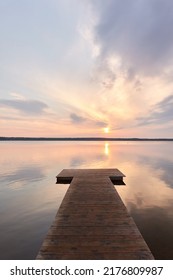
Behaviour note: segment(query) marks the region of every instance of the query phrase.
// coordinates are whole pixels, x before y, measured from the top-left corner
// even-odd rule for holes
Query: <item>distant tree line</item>
[[[1,136],[0,139],[0,141],[173,141],[173,139],[171,138],[118,138],[92,137],[53,137],[5,137]]]

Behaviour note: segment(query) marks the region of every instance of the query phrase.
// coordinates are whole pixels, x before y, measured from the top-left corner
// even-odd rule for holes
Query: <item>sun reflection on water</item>
[[[105,143],[104,148],[104,152],[106,156],[109,156],[110,150],[109,143]]]

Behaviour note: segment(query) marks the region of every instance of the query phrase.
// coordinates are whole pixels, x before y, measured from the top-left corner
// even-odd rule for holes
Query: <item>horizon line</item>
[[[173,141],[173,138],[159,138],[141,137],[36,137],[28,136],[30,137],[20,136],[0,136],[0,141],[35,141],[33,140],[40,141]]]

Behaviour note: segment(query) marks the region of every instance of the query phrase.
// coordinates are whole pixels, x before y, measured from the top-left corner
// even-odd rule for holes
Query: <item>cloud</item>
[[[16,99],[12,100],[8,99],[0,99],[0,107],[8,107],[14,109],[15,109],[27,115],[40,115],[46,112],[44,110],[48,108],[48,106],[44,103],[40,101],[34,100],[28,100]]]
[[[92,118],[92,117],[89,116],[85,117],[84,117],[80,115],[75,113],[71,113],[70,116],[71,122],[74,124],[83,124],[96,127],[103,127],[107,125],[106,122],[97,120]]]
[[[115,55],[121,58],[123,67],[136,69],[134,71],[146,75],[156,75],[162,72],[164,68],[165,68],[172,63],[171,57],[173,53],[173,38],[172,34],[173,18],[172,14],[173,6],[173,2],[169,0],[140,0],[142,1],[134,0],[135,1],[127,0],[119,0],[99,1],[97,0],[93,2],[96,13],[99,13],[99,21],[94,30],[96,44],[100,45],[100,50],[99,63],[102,62],[107,65],[107,59],[110,57]]]
[[[153,107],[151,111],[149,112],[149,116],[143,117],[137,119],[138,123],[138,126],[140,126],[152,124],[162,124],[170,122],[173,120],[173,95],[169,95],[160,102],[156,103]]]
[[[104,127],[108,125],[106,122],[102,121],[95,121],[94,124],[95,122],[95,126],[100,127]]]
[[[74,113],[71,113],[70,116],[72,122],[76,124],[82,123],[86,121],[86,119]]]

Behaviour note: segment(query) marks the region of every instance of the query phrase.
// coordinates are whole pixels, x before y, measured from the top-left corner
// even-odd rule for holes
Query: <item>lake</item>
[[[173,259],[173,244],[172,240],[173,234],[173,158],[172,154],[173,146],[173,142],[146,142],[140,141],[104,142],[41,142],[35,141],[27,142],[19,142],[8,141],[4,142],[0,142],[0,253],[0,259],[35,259],[43,240],[54,218],[69,185],[56,185],[56,176],[63,168],[117,168],[126,175],[125,181],[126,186],[116,186],[116,188],[156,259]]]

